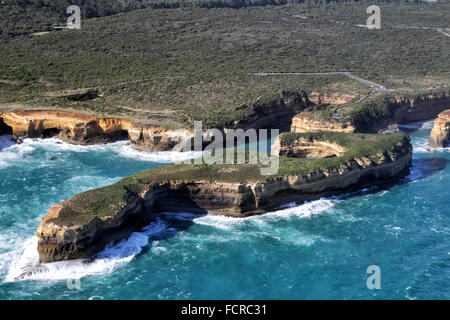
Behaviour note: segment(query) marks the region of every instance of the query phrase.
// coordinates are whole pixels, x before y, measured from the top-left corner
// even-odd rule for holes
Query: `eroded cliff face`
[[[297,114],[292,120],[291,132],[301,133],[304,132],[330,131],[339,132],[352,133],[356,130],[354,126],[348,121],[343,121],[341,122],[337,121],[333,122],[319,119],[315,119],[313,115],[307,114]]]
[[[132,125],[127,129],[129,141],[137,148],[148,151],[182,151],[183,143],[193,137],[193,130],[189,129],[184,129],[170,130],[163,127],[158,127],[140,126]]]
[[[445,110],[450,108],[450,93],[443,93],[441,94],[429,94],[417,96],[412,98],[400,97],[398,96],[387,98],[383,101],[386,107],[386,114],[382,117],[377,117],[370,127],[358,131],[375,133],[382,132],[391,126],[398,124],[404,124],[428,120],[436,118],[438,114]]]
[[[391,111],[391,115],[388,124],[400,123],[407,123],[423,121],[435,118],[440,113],[445,110],[450,108],[450,93],[444,93],[440,94],[429,94],[418,96],[413,98],[395,97],[388,99],[389,108]]]
[[[55,137],[68,142],[78,144],[91,144],[106,143],[124,139],[128,139],[136,146],[151,151],[170,150],[176,145],[182,141],[191,137],[193,133],[188,129],[171,130],[161,127],[138,125],[128,120],[109,118],[98,118],[93,116],[61,111],[16,111],[0,114],[0,128],[9,129],[17,141],[23,138],[40,138]]]
[[[75,223],[65,223],[65,218],[75,214],[71,211],[72,199],[67,200],[51,208],[48,215],[43,218],[37,231],[40,262],[46,262],[89,257],[104,248],[105,244],[122,240],[134,231],[138,230],[153,220],[158,212],[167,211],[188,211],[203,214],[225,215],[235,217],[243,217],[264,213],[275,209],[284,204],[294,201],[299,203],[309,200],[355,190],[369,186],[391,182],[408,174],[412,159],[412,147],[406,136],[404,141],[396,145],[393,149],[377,155],[376,161],[364,157],[351,159],[338,169],[322,171],[314,174],[277,176],[255,181],[236,183],[217,181],[188,179],[124,186],[126,193],[126,204],[108,216],[98,217]]]
[[[450,108],[450,93],[443,93],[441,94],[433,94],[421,95],[413,98],[409,98],[397,96],[386,98],[382,103],[386,110],[385,115],[376,117],[368,124],[361,127],[358,123],[354,123],[355,119],[345,120],[346,119],[330,121],[316,117],[312,114],[303,113],[295,115],[292,121],[291,132],[309,132],[326,131],[343,132],[388,133],[398,131],[397,125],[427,120],[436,118],[438,114],[445,110]],[[346,99],[334,101],[334,104],[339,104]],[[318,100],[311,98],[311,101],[318,102]]]
[[[434,124],[429,141],[429,145],[432,147],[437,148],[447,147],[450,139],[450,110],[446,110],[438,115],[438,116],[434,122]]]
[[[322,94],[318,92],[311,92],[308,97],[309,97],[310,101],[318,105],[321,104],[331,104],[335,105],[344,104],[350,102],[353,98],[354,100],[355,96],[347,94],[342,93],[340,94],[336,93],[330,94]]]
[[[287,145],[281,144],[279,137],[276,142],[272,145],[271,150],[271,154],[276,154],[280,156],[292,157],[297,158],[323,158],[340,157],[345,153],[346,149],[338,144],[327,141],[311,141],[307,139],[301,139],[297,140],[292,144]]]
[[[243,120],[235,121],[233,125],[228,128],[230,129],[269,129],[276,128],[281,130],[279,131],[289,131],[292,123],[292,118],[297,114],[301,112],[308,107],[314,106],[314,102],[310,100],[306,92],[301,91],[296,93],[280,92],[278,98],[272,100],[264,103],[256,102],[251,107],[250,115]]]

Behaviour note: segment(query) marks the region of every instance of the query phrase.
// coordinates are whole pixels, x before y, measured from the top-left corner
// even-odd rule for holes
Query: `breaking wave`
[[[60,141],[60,140],[51,138],[47,139],[24,139],[22,144],[15,145],[7,136],[0,136],[0,150],[6,148],[0,155],[0,161],[7,160],[11,158],[23,158],[24,155],[30,154],[31,151],[38,147],[42,147],[50,151],[57,151],[88,152],[92,151],[107,152],[111,152],[127,158],[163,163],[172,163],[186,160],[201,156],[203,152],[177,152],[171,151],[151,152],[141,151],[136,149],[127,141],[120,141],[108,144],[98,145],[76,145]]]
[[[264,215],[252,216],[244,218],[236,218],[224,216],[207,215],[194,219],[195,223],[214,227],[220,229],[229,230],[237,225],[245,223],[250,223],[256,225],[264,225],[272,222],[275,220],[291,219],[295,217],[300,218],[306,218],[321,214],[329,211],[335,206],[336,200],[326,198],[306,203],[299,205],[295,203],[290,203],[275,211],[266,213]]]
[[[208,215],[200,217],[196,214],[186,213],[163,213],[157,220],[138,232],[134,232],[130,237],[114,245],[109,245],[102,251],[95,256],[95,260],[91,262],[80,260],[55,262],[51,263],[38,263],[37,243],[38,239],[34,236],[28,239],[24,243],[23,249],[11,251],[0,255],[0,273],[5,275],[3,282],[10,282],[24,280],[54,280],[77,279],[88,276],[110,274],[118,268],[132,260],[152,241],[162,237],[176,234],[177,230],[169,224],[168,220],[192,221],[196,224],[205,225],[224,230],[232,230],[243,224],[249,223],[256,227],[253,234],[258,234],[262,227],[274,222],[274,220],[290,219],[294,217],[301,218],[308,218],[331,210],[335,205],[336,200],[330,199],[321,199],[300,205],[292,203],[279,210],[268,213],[264,215],[241,218]],[[294,240],[304,245],[310,245],[315,239],[299,239]],[[279,235],[281,241],[282,235]]]
[[[448,152],[450,151],[450,148],[432,148],[428,145],[429,133],[425,135],[417,136],[412,142],[415,152],[420,153]],[[428,131],[433,128],[434,120],[429,120],[431,121],[426,121],[408,124],[399,125],[400,128],[408,134],[412,131]]]
[[[64,261],[49,263],[38,263],[39,256],[36,249],[38,240],[35,236],[25,241],[24,247],[21,251],[17,250],[0,255],[0,271],[5,272],[6,276],[3,282],[10,282],[24,280],[54,280],[77,279],[88,276],[109,274],[121,266],[129,262],[146,247],[154,236],[161,236],[162,234],[175,231],[162,220],[158,220],[144,228],[139,232],[135,232],[127,239],[120,242],[115,245],[108,245],[104,250],[97,254],[94,261],[89,263],[83,260]]]

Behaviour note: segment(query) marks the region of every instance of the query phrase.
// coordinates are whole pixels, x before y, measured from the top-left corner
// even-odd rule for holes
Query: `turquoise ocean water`
[[[450,298],[450,154],[447,149],[429,151],[426,145],[432,123],[428,122],[403,127],[412,136],[414,147],[414,164],[411,175],[393,186],[367,189],[357,193],[315,201],[301,205],[292,204],[284,209],[261,216],[242,219],[174,213],[161,214],[157,221],[118,244],[104,249],[93,263],[63,262],[44,265],[36,269],[37,256],[35,231],[41,218],[52,205],[85,190],[110,184],[125,176],[189,156],[189,154],[167,153],[148,154],[134,150],[124,142],[101,146],[75,146],[52,140],[27,140],[21,145],[14,145],[8,136],[0,136],[0,299],[425,299]],[[377,264],[381,270],[381,290],[368,290],[366,268]],[[67,279],[80,278],[80,289],[68,289]],[[15,279],[30,270],[35,270],[20,280]]]

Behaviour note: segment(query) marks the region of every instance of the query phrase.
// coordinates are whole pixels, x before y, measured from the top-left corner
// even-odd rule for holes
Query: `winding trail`
[[[450,34],[449,34],[442,30],[444,29],[441,28],[434,28],[436,29],[432,29],[447,36],[448,37],[450,37]]]
[[[343,75],[369,86],[374,89],[378,92],[390,92],[393,90],[388,89],[383,86],[367,80],[358,77],[354,75],[349,72],[319,72],[315,73],[306,72],[302,73],[255,73],[252,75],[257,76],[262,76],[283,75]]]

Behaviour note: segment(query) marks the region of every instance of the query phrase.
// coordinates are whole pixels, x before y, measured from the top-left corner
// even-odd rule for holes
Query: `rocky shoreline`
[[[99,117],[71,112],[50,110],[36,110],[30,111],[17,110],[0,113],[0,134],[12,134],[14,139],[19,142],[24,138],[31,138],[54,137],[75,144],[96,144],[128,139],[132,145],[139,149],[149,151],[182,151],[186,141],[193,137],[193,128],[168,129],[164,127],[139,123],[124,119]],[[390,129],[395,125],[427,120],[435,118],[450,106],[450,97],[449,93],[423,95],[412,98],[398,97],[393,96],[384,99],[386,113],[373,124],[366,128],[360,128],[348,118],[336,119],[325,119],[307,110],[318,107],[318,103],[325,103],[320,99],[310,99],[304,91],[290,95],[281,91],[278,98],[265,104],[253,106],[251,115],[245,119],[220,129],[266,129],[275,128],[297,132],[328,131],[352,133],[357,132],[375,133],[397,131]]]
[[[450,109],[439,114],[435,121],[434,120],[434,124],[429,141],[429,146],[436,148],[444,148],[448,146],[450,138]]]
[[[191,212],[239,217],[262,214],[294,201],[298,203],[396,181],[408,174],[412,159],[412,147],[407,137],[401,134],[385,135],[368,135],[357,133],[359,129],[346,119],[340,121],[318,120],[303,110],[312,104],[305,95],[292,99],[284,98],[272,105],[255,109],[253,116],[243,122],[235,123],[234,128],[275,127],[277,118],[270,110],[279,110],[283,120],[283,125],[290,124],[294,142],[279,138],[271,152],[280,155],[282,172],[275,176],[249,178],[248,174],[261,169],[246,165],[241,168],[188,166],[173,165],[160,169],[154,169],[136,176],[126,178],[111,186],[83,193],[54,206],[42,220],[37,231],[40,262],[47,262],[92,257],[109,243],[121,240],[150,223],[159,212],[187,210]],[[13,111],[0,114],[0,134],[12,134],[14,139],[55,137],[68,142],[78,144],[91,144],[106,143],[127,138],[136,148],[151,151],[173,150],[180,152],[184,142],[192,138],[194,130],[186,129],[171,130],[161,127],[138,124],[125,119],[103,118],[61,111]],[[369,130],[375,132],[392,124],[426,120],[441,112],[450,100],[447,94],[439,96],[428,96],[414,99],[392,98],[389,103],[390,112],[384,121]],[[431,146],[444,146],[448,140],[447,113],[443,112],[436,120],[430,142]],[[384,143],[382,149],[376,148],[372,152],[351,153],[352,145],[362,146],[359,151],[372,144],[377,145],[382,136],[395,136],[396,143]],[[283,170],[299,158],[306,161],[313,161],[317,168],[308,172]],[[325,131],[337,135],[336,142],[319,133]],[[310,163],[295,162],[298,168],[311,168]],[[347,145],[340,145],[337,141],[347,141]],[[311,136],[312,131],[320,134]]]
[[[59,139],[70,143],[87,145],[113,142],[119,140],[128,140],[137,147],[149,151],[156,151],[171,150],[179,143],[189,138],[193,135],[193,131],[188,129],[171,130],[161,127],[137,124],[129,120],[114,118],[100,118],[84,114],[80,114],[71,112],[42,110],[34,111],[27,111],[15,110],[17,111],[7,112],[0,114],[0,129],[6,132],[11,133],[17,142],[24,138],[44,138],[55,137]]]
[[[314,159],[295,159],[281,156],[280,174],[269,177],[259,176],[259,166],[245,165],[233,167],[217,166],[201,166],[177,164],[150,170],[138,175],[126,178],[111,186],[82,193],[51,208],[48,215],[43,218],[37,231],[40,262],[48,262],[91,257],[108,243],[121,240],[153,221],[157,213],[167,211],[187,211],[202,214],[224,215],[234,217],[243,217],[260,214],[277,209],[281,205],[293,202],[300,203],[380,184],[391,183],[407,175],[412,161],[412,148],[409,138],[403,134],[378,136],[349,136],[342,134],[337,138],[346,139],[349,147],[352,143],[361,144],[361,150],[366,150],[366,145],[374,146],[373,152],[367,152],[358,156],[348,151],[330,162],[337,165],[307,172],[299,171],[302,161],[314,161]],[[290,172],[287,168],[291,163],[291,159],[298,162]],[[281,139],[280,146],[285,147],[286,140]],[[258,172],[257,176],[249,176],[249,172]],[[299,139],[306,138],[300,134]]]

